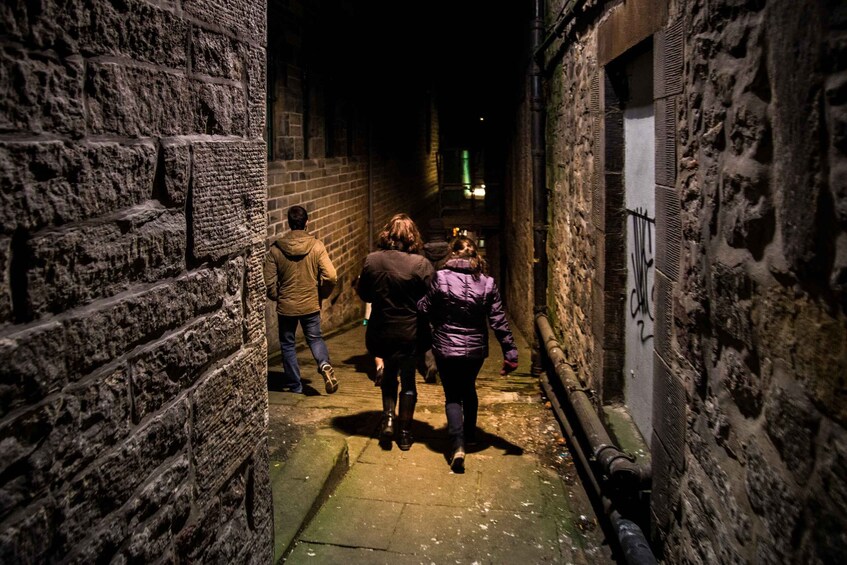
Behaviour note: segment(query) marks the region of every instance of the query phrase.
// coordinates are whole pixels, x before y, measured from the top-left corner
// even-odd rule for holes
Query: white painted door
[[[624,175],[626,218],[626,234],[627,290],[624,323],[625,327],[624,390],[626,403],[641,434],[649,445],[652,431],[653,367],[653,331],[655,311],[654,293],[655,253],[655,139],[652,85],[652,49],[633,59],[627,66],[629,98],[624,105]]]

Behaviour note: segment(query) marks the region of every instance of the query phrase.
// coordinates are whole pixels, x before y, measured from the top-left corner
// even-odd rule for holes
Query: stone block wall
[[[338,272],[338,286],[322,307],[322,328],[325,334],[362,317],[365,307],[356,294],[353,285],[376,234],[394,213],[408,212],[424,230],[437,200],[438,115],[431,95],[421,96],[422,89],[413,90],[401,80],[389,96],[376,83],[360,82],[364,77],[335,67],[314,49],[319,44],[330,51],[358,49],[325,30],[351,5],[343,1],[326,0],[314,3],[289,2],[272,4],[272,34],[278,37],[271,44],[272,85],[270,152],[272,158],[268,164],[267,244],[288,232],[287,211],[293,204],[305,207],[310,216],[307,230],[323,241]],[[275,307],[269,301],[265,312],[270,353],[279,351]],[[327,144],[327,136],[335,141]]]
[[[844,140],[847,13],[839,2],[763,2],[685,0],[659,3],[668,17],[660,27],[644,32],[656,51],[657,186],[657,200],[666,209],[656,225],[663,272],[656,282],[657,331],[654,401],[652,536],[662,560],[669,563],[835,563],[847,550],[847,486],[845,469],[847,372],[847,258],[844,184],[847,150]],[[617,211],[602,200],[617,187],[603,174],[608,115],[603,113],[604,61],[634,45],[628,38],[656,8],[654,0],[621,2],[577,1],[575,16],[549,48],[547,163],[551,229],[549,239],[549,309],[566,352],[584,380],[601,391],[604,386],[604,338],[614,306],[596,275],[622,266],[607,264],[608,245],[623,245],[601,229]],[[531,158],[517,135],[511,178],[527,177]],[[529,229],[510,244],[510,249],[532,249]],[[551,26],[566,2],[556,0],[546,3]],[[524,267],[509,266],[510,288],[525,278]],[[506,218],[525,215],[515,193]],[[681,40],[679,52],[664,51],[672,36]]]
[[[533,203],[532,168],[529,98],[528,82],[517,108],[515,124],[505,172],[506,177],[504,182],[505,222],[502,233],[503,258],[506,264],[505,273],[506,280],[500,285],[505,304],[516,306],[509,309],[510,319],[524,336],[535,336],[533,312]]]
[[[0,562],[9,563],[135,561],[268,562],[272,554],[272,519],[266,438],[266,347],[261,269],[266,231],[265,98],[265,4],[255,1],[222,2],[215,0],[34,3],[14,0],[0,9],[2,82],[0,104],[0,428]]]

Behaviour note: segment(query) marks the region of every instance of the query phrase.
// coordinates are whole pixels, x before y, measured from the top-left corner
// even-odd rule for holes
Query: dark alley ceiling
[[[527,1],[496,3],[473,0],[460,1],[396,2],[381,1],[353,4],[327,0],[322,7],[321,28],[309,31],[309,49],[337,71],[350,84],[367,84],[368,89],[375,88],[377,97],[402,97],[425,89],[437,96],[442,128],[462,130],[483,117],[493,126],[513,109],[514,100],[519,95],[527,60],[531,3]]]

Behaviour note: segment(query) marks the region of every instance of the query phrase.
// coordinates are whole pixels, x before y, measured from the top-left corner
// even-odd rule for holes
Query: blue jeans
[[[319,368],[323,365],[329,363],[329,354],[321,333],[321,325],[320,311],[314,313],[302,316],[288,316],[278,315],[279,336],[285,379],[283,386],[295,392],[302,391],[301,375],[295,348],[295,333],[299,322],[302,327],[305,339]]]

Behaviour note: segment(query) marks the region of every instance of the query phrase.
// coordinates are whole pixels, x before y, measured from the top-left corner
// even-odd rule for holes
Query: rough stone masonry
[[[652,50],[656,145],[656,255],[653,435],[652,537],[658,552],[669,563],[838,563],[847,549],[847,187],[847,10],[843,1],[685,0],[545,1],[548,30],[565,21],[545,55],[547,86],[547,176],[550,195],[548,310],[560,329],[562,346],[585,382],[607,402],[623,402],[620,383],[621,327],[629,289],[620,282],[629,258],[624,255],[621,100],[616,99],[621,61],[634,46]],[[527,264],[511,270],[507,301],[514,303],[533,289]],[[519,182],[529,168],[525,142],[514,144],[512,174]],[[532,237],[527,232],[509,242],[509,254],[525,257]],[[512,207],[508,222],[532,226],[530,206]],[[514,202],[526,198],[518,181],[509,196]],[[524,316],[516,324],[529,335],[532,321]]]
[[[269,562],[273,551],[266,437],[266,348],[261,264],[266,234],[265,79],[266,3],[257,0],[107,1],[33,2],[10,0],[0,10],[0,204],[0,563],[134,561]]]

